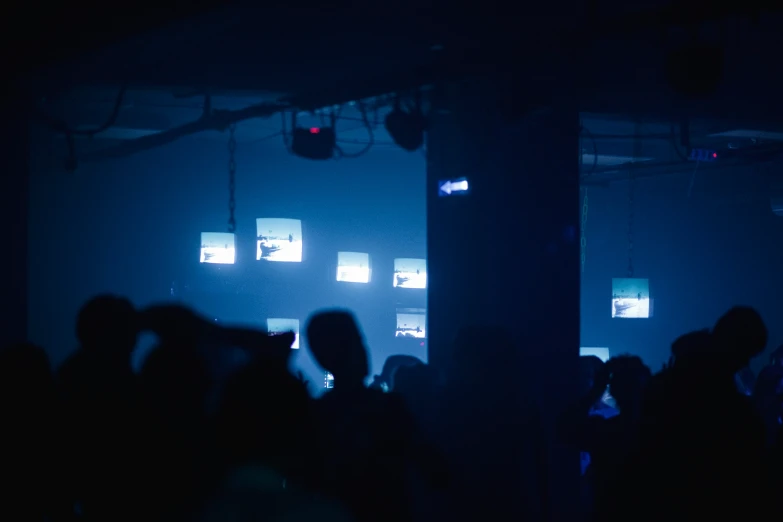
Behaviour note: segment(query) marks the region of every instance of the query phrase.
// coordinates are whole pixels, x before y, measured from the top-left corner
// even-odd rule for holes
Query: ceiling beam
[[[281,111],[284,107],[277,104],[260,104],[236,111],[216,110],[204,117],[189,123],[170,129],[138,138],[124,141],[117,145],[99,149],[78,157],[78,162],[89,162],[124,158],[142,152],[163,146],[190,135],[207,131],[223,131],[231,125],[248,119],[269,117]]]

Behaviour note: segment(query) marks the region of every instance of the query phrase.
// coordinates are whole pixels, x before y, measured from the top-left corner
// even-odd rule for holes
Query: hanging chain
[[[230,233],[234,233],[236,229],[235,208],[236,208],[235,195],[235,179],[236,169],[235,154],[236,146],[235,133],[236,125],[232,123],[229,128],[230,135],[228,144],[229,154],[229,212],[228,229]]]
[[[628,277],[632,278],[634,274],[633,258],[634,250],[634,233],[635,189],[636,181],[634,169],[631,167],[629,178],[629,210],[628,233]]]
[[[587,189],[585,189],[584,192],[581,220],[581,233],[580,242],[581,264],[581,271],[583,274],[585,270],[586,254],[586,227],[588,215],[588,198]]]

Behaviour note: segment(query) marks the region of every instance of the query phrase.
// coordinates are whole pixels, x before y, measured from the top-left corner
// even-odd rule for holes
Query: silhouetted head
[[[594,384],[595,376],[604,366],[604,362],[598,357],[594,355],[579,356],[579,390],[580,394],[585,394],[591,390]]]
[[[419,364],[403,365],[398,367],[395,372],[394,377],[394,384],[393,391],[400,393],[407,397],[414,398],[429,398],[428,395],[437,387],[437,374],[430,366],[420,362]]]
[[[129,355],[135,347],[139,331],[138,317],[135,309],[130,301],[124,298],[111,295],[102,295],[93,298],[84,305],[78,314],[76,326],[76,335],[82,347],[88,350],[103,350],[120,356]]]
[[[335,385],[340,387],[362,385],[369,374],[369,361],[362,334],[355,318],[352,313],[342,310],[332,310],[316,313],[309,319],[306,330],[309,348],[317,362],[335,377]]]
[[[749,307],[738,306],[731,309],[719,319],[713,329],[714,345],[728,366],[727,370],[735,373],[749,364],[751,359],[764,351],[768,341],[768,333],[765,323],[757,311]]]
[[[651,371],[643,362],[640,357],[628,355],[611,358],[607,364],[610,374],[610,381],[609,390],[621,412],[626,412],[630,409],[634,409],[640,405],[644,391],[651,376]]]
[[[713,341],[712,334],[706,329],[702,329],[685,334],[676,339],[671,347],[671,353],[674,359],[676,365],[682,365],[698,359],[702,357],[708,357],[713,350],[712,341]]]
[[[420,365],[424,364],[421,360],[415,357],[407,355],[392,355],[386,359],[381,374],[377,377],[380,381],[387,384],[390,390],[394,388],[395,376],[399,369],[406,366]]]

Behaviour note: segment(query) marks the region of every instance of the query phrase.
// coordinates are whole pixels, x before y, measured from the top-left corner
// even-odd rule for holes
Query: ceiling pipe
[[[79,162],[89,162],[123,158],[168,144],[186,136],[207,131],[221,131],[226,129],[231,125],[245,120],[257,118],[267,118],[287,108],[277,103],[263,103],[235,111],[223,110],[216,110],[195,121],[161,132],[126,141],[118,145],[91,152],[79,157]]]

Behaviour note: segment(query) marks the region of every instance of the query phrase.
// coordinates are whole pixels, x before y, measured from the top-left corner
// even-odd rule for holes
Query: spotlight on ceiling
[[[303,158],[314,160],[326,160],[334,157],[336,145],[335,118],[333,114],[330,126],[304,128],[296,125],[296,114],[294,113],[292,119],[292,124],[293,130],[291,140],[291,150],[294,154]]]
[[[424,144],[424,132],[427,126],[426,118],[422,112],[420,99],[417,94],[415,105],[412,109],[406,110],[402,109],[399,97],[395,100],[394,109],[385,117],[385,128],[395,143],[405,150],[410,151],[418,150]]]

